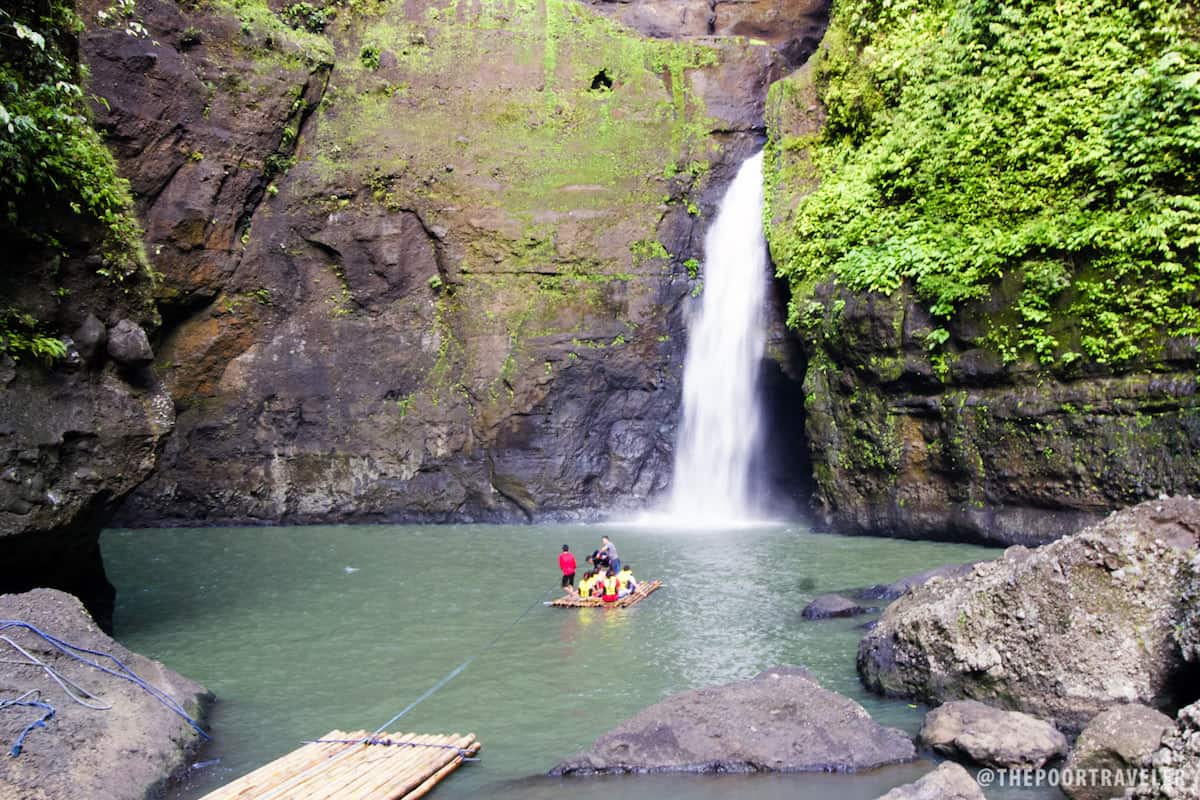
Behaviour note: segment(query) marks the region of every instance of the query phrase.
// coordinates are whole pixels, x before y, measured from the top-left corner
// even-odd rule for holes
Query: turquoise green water
[[[607,525],[336,526],[107,531],[101,540],[107,569],[118,593],[114,632],[123,643],[207,685],[219,698],[208,724],[215,737],[199,759],[218,763],[195,770],[175,800],[190,800],[332,729],[374,729],[491,640],[533,603],[536,607],[458,677],[392,728],[432,732],[475,731],[485,745],[479,762],[467,764],[436,790],[437,798],[489,797],[645,798],[784,797],[871,798],[928,770],[928,762],[853,776],[629,776],[607,779],[549,779],[543,773],[649,703],[686,689],[744,678],[777,664],[803,664],[827,687],[857,699],[881,722],[915,732],[922,710],[864,693],[855,674],[854,658],[862,620],[802,621],[799,611],[816,594],[888,581],[936,565],[997,557],[998,551],[964,545],[814,534],[795,523],[721,532],[689,533]],[[555,609],[536,604],[546,591],[558,592],[557,552],[565,541],[579,555],[597,547],[601,533],[608,533],[640,579],[661,578],[667,586],[637,607],[621,611]]]

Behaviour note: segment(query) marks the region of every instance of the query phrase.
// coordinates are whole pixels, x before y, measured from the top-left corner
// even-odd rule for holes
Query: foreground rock
[[[1095,779],[1073,780],[1063,787],[1065,793],[1074,800],[1104,800],[1121,794],[1124,788],[1136,782],[1123,780],[1130,770],[1139,770],[1149,766],[1154,752],[1159,746],[1164,734],[1174,726],[1171,718],[1151,708],[1136,703],[1117,707],[1096,716],[1085,728],[1079,737],[1064,767],[1064,771],[1079,776],[1095,776]]]
[[[590,750],[555,767],[551,775],[646,772],[849,771],[869,769],[916,758],[913,744],[902,732],[878,725],[858,703],[823,688],[802,669],[782,666],[762,673],[751,680],[685,692],[648,708],[598,739]]]
[[[861,589],[852,593],[855,598],[863,600],[893,600],[898,598],[911,588],[922,585],[936,578],[946,578],[959,577],[970,573],[976,562],[971,563],[943,565],[912,575],[904,577],[887,584],[879,584]]]
[[[1066,730],[1079,730],[1092,717],[1116,704],[1136,702],[1167,709],[1189,699],[1176,694],[1185,665],[1177,629],[1194,610],[1196,576],[1200,571],[1196,540],[1200,527],[1200,502],[1187,497],[1148,502],[1114,514],[1089,530],[1034,550],[1014,546],[998,561],[977,565],[970,575],[925,584],[893,603],[859,645],[858,668],[868,688],[888,694],[916,697],[931,702],[968,698],[1038,714]]]
[[[919,735],[919,740],[941,754],[989,766],[1028,769],[1040,767],[1053,758],[1064,755],[1067,750],[1066,737],[1050,724],[1024,713],[1000,710],[976,701],[955,701],[928,712]]]
[[[1200,702],[1196,702],[1180,710],[1174,727],[1165,734],[1159,747],[1151,757],[1152,768],[1146,780],[1140,782],[1137,788],[1126,793],[1126,797],[1136,800],[1197,800],[1200,796]]]
[[[915,782],[895,788],[876,800],[986,800],[978,783],[966,769],[952,762],[944,762],[936,769]]]
[[[817,597],[802,610],[802,617],[806,619],[823,619],[837,617],[845,617],[854,616],[865,613],[866,609],[849,599],[837,594],[825,594]]]
[[[19,663],[25,658],[8,644],[0,641],[0,686],[8,700],[33,689],[57,711],[52,718],[29,734],[18,757],[0,757],[0,797],[28,800],[60,800],[67,797],[94,800],[136,800],[160,794],[167,780],[186,765],[188,755],[199,743],[199,737],[185,721],[134,684],[100,672],[56,651],[29,630],[10,628],[2,633],[82,688],[98,696],[111,710],[91,710],[71,701],[43,671]],[[195,718],[212,698],[205,688],[146,658],[133,653],[101,632],[75,597],[55,590],[39,589],[19,595],[0,595],[0,619],[25,621],[71,644],[111,654],[178,703]],[[38,708],[11,707],[0,710],[0,740],[7,751],[27,725],[44,713]]]

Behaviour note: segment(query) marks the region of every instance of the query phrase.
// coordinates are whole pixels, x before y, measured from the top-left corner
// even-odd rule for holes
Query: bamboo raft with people
[[[640,602],[662,586],[661,580],[655,580],[639,584],[636,590],[625,596],[606,603],[602,597],[582,597],[577,594],[569,594],[551,601],[548,605],[560,608],[577,608],[600,607],[623,608],[629,607]]]

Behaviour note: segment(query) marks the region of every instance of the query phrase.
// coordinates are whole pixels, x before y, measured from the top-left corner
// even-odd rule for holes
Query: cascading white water
[[[716,218],[706,234],[701,306],[690,319],[684,371],[683,420],[676,448],[672,491],[668,509],[674,521],[707,526],[747,521],[756,512],[751,492],[751,460],[760,443],[761,424],[755,389],[764,346],[763,311],[768,283],[767,247],[763,231],[762,153],[745,160],[723,198]]]

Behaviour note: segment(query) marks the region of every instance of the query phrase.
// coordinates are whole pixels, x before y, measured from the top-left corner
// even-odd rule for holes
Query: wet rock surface
[[[926,570],[919,573],[901,578],[888,584],[880,584],[856,590],[847,594],[857,599],[864,600],[893,600],[898,598],[911,588],[922,585],[935,578],[948,578],[961,576],[970,573],[975,563],[968,564],[945,565]]]
[[[28,630],[9,628],[2,633],[78,687],[97,695],[92,704],[112,705],[107,711],[88,709],[70,700],[43,670],[19,663],[27,659],[7,642],[0,642],[0,680],[7,700],[31,691],[56,710],[53,717],[27,735],[19,755],[0,758],[0,796],[34,800],[85,798],[100,800],[139,800],[160,795],[171,776],[186,767],[189,754],[199,745],[199,736],[186,722],[134,684],[103,673],[61,654]],[[131,652],[101,632],[75,597],[54,590],[40,589],[26,593],[0,595],[0,619],[24,621],[66,642],[113,655],[196,717],[212,699],[205,688],[146,658]],[[0,738],[7,752],[26,725],[42,716],[44,709],[13,706],[0,711]]]
[[[1123,780],[1130,772],[1147,768],[1165,733],[1174,728],[1174,720],[1156,710],[1139,704],[1129,704],[1116,707],[1095,716],[1083,730],[1074,745],[1063,769],[1073,775],[1093,776],[1064,787],[1064,792],[1074,800],[1104,800],[1122,795],[1125,788],[1137,782]]]
[[[137,10],[158,48],[109,28],[89,29],[82,42],[95,90],[110,106],[96,111],[138,196],[167,325],[153,348],[179,417],[154,473],[125,503],[118,523],[141,525],[410,520],[526,520],[640,505],[669,482],[687,310],[703,290],[697,270],[705,228],[737,167],[760,143],[766,87],[789,68],[779,46],[721,33],[667,42],[623,29],[584,3],[523,6],[500,19],[492,6],[389,3],[394,30],[353,14],[331,16],[322,34],[299,32],[276,13],[240,19],[227,10],[147,0]],[[767,20],[766,4],[737,10]]]
[[[801,616],[806,619],[815,620],[839,617],[848,617],[866,613],[867,610],[852,600],[837,594],[824,594],[815,598],[801,611]]]
[[[853,771],[915,759],[913,744],[901,731],[879,726],[859,704],[823,688],[802,669],[781,667],[766,671],[751,680],[685,692],[650,707],[598,739],[589,751],[559,764],[550,774],[567,775],[642,772]]]
[[[876,800],[985,800],[985,796],[977,781],[966,769],[952,762],[944,762],[934,770],[917,781],[891,790]]]
[[[1067,731],[1078,731],[1095,715],[1121,703],[1140,703],[1168,710],[1188,700],[1190,666],[1184,660],[1181,640],[1184,620],[1194,613],[1194,588],[1200,557],[1195,546],[1200,529],[1200,501],[1188,497],[1147,502],[1114,514],[1093,528],[1036,549],[1010,548],[1000,560],[976,565],[969,575],[932,582],[912,590],[885,610],[876,628],[863,637],[858,654],[858,670],[871,690],[935,702],[967,698],[1039,715]]]
[[[1021,769],[1035,769],[1067,752],[1067,739],[1053,725],[1021,712],[1005,711],[974,701],[966,700],[947,703],[927,713],[918,737],[919,742],[946,756],[988,766]]]

